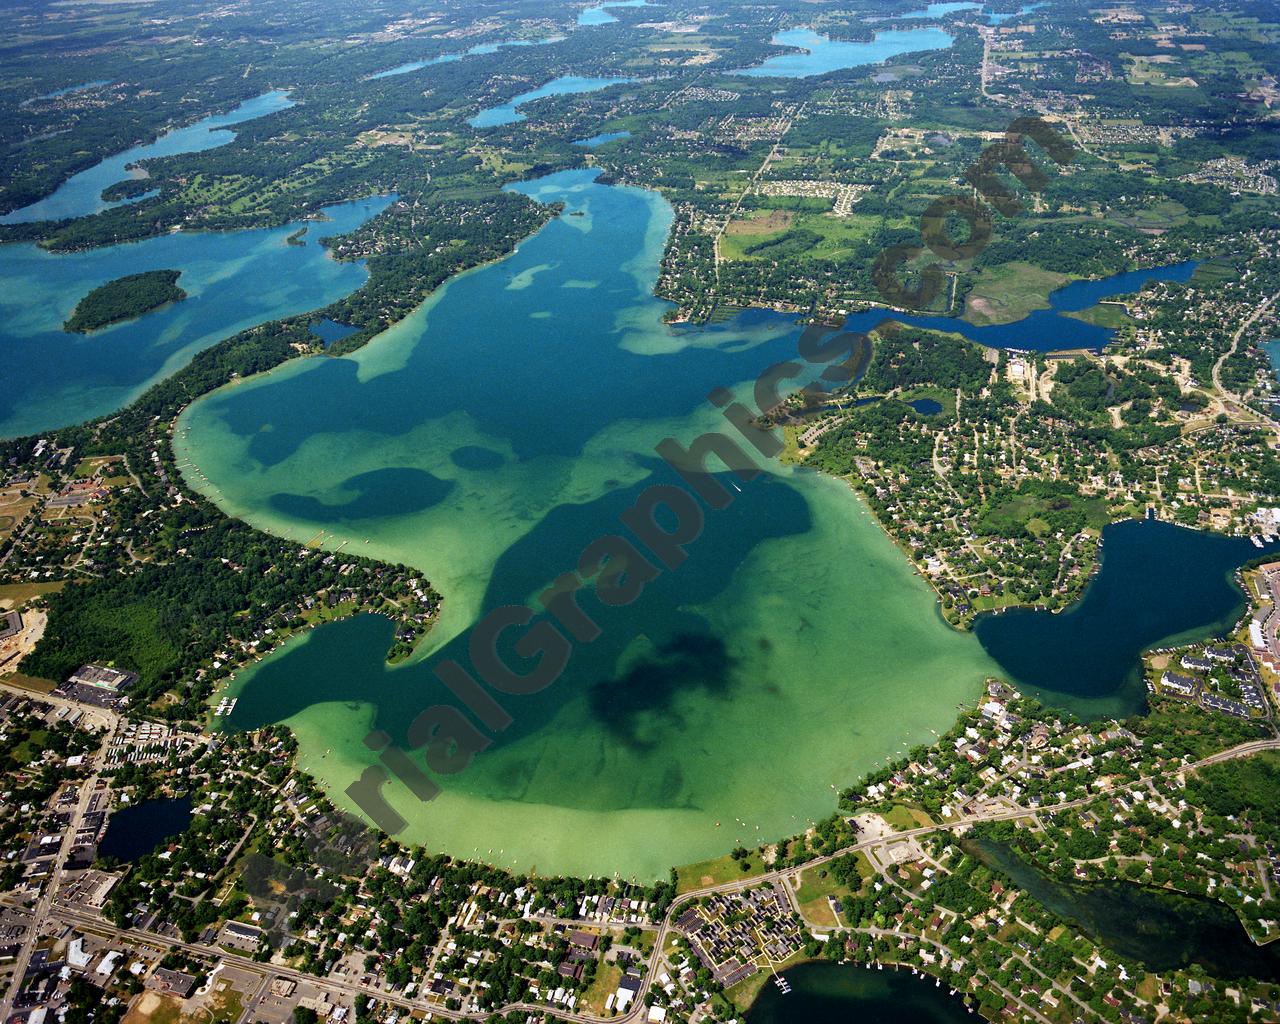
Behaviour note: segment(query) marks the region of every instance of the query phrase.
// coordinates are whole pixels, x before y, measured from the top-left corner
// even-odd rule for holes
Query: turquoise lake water
[[[607,0],[609,1],[583,10],[578,15],[577,22],[578,26],[595,26],[617,22],[617,18],[609,12],[609,8],[628,8],[661,6],[644,0]]]
[[[141,160],[203,151],[227,144],[235,138],[229,127],[285,109],[294,104],[285,91],[273,91],[242,103],[231,111],[205,118],[195,124],[169,131],[151,143],[134,147],[107,159],[71,177],[52,194],[44,199],[0,217],[0,223],[13,224],[87,216],[130,202],[137,202],[141,196],[118,202],[106,202],[100,197],[103,190],[130,177],[127,166]]]
[[[794,355],[797,330],[791,317],[751,311],[713,328],[665,325],[653,288],[673,211],[654,192],[598,185],[586,170],[556,174],[512,187],[565,210],[508,258],[452,279],[410,317],[349,357],[300,360],[197,401],[183,414],[174,447],[191,483],[228,511],[278,535],[420,567],[445,595],[444,612],[427,645],[405,666],[385,666],[391,624],[368,615],[317,629],[288,644],[236,678],[236,728],[286,720],[299,736],[302,763],[350,810],[346,789],[374,759],[361,738],[374,725],[402,742],[422,709],[454,701],[431,670],[444,658],[471,663],[469,628],[492,608],[530,605],[594,538],[620,530],[619,516],[649,484],[677,480],[653,450],[665,435],[687,441],[725,421],[705,398],[718,385],[740,392],[763,367]],[[609,609],[587,594],[580,598],[605,631],[597,641],[577,646],[556,685],[533,696],[510,698],[512,723],[462,772],[438,777],[443,794],[424,804],[393,780],[383,792],[408,825],[402,839],[524,870],[662,877],[668,867],[779,836],[834,808],[835,788],[948,725],[985,676],[1008,672],[1050,691],[1042,666],[1016,660],[1037,637],[1022,636],[1009,653],[998,641],[1013,613],[983,623],[982,641],[944,626],[932,595],[843,482],[768,462],[766,474],[737,488],[732,506],[709,519],[688,564],[651,582],[634,606]],[[1173,582],[1198,593],[1190,614],[1155,621],[1153,639],[1224,615],[1212,585],[1227,563],[1187,556]],[[1135,283],[1127,277],[1063,291],[1061,309]],[[1062,615],[1045,628],[1041,650],[1057,651],[1054,629],[1077,620]],[[1099,663],[1127,671],[1122,650]],[[1162,557],[1158,544],[1140,547],[1148,561]]]
[[[805,28],[792,29],[776,33],[770,41],[774,44],[800,48],[805,52],[783,54],[769,58],[758,66],[739,70],[733,74],[757,77],[807,77],[864,65],[877,64],[905,53],[944,49],[953,44],[955,38],[938,27],[877,32],[873,41],[867,42],[832,41],[829,37]]]
[[[1271,339],[1263,343],[1262,347],[1268,358],[1277,377],[1280,382],[1280,339]]]
[[[229,512],[282,536],[375,557],[419,566],[446,597],[442,618],[418,657],[392,669],[383,662],[392,631],[386,620],[366,616],[311,631],[236,678],[235,728],[286,720],[299,736],[302,763],[349,810],[346,788],[374,758],[361,739],[373,724],[401,741],[422,709],[454,700],[431,671],[446,656],[470,665],[470,627],[490,609],[532,602],[593,540],[623,530],[619,516],[649,484],[676,480],[653,449],[666,436],[687,441],[725,421],[705,396],[718,385],[740,389],[765,367],[796,353],[794,319],[760,311],[708,329],[663,325],[667,304],[652,295],[673,211],[655,192],[595,184],[593,172],[572,171],[515,186],[541,202],[564,202],[567,208],[508,258],[452,279],[409,318],[349,357],[300,360],[197,401],[182,416],[175,445],[188,480]],[[941,622],[933,596],[843,482],[771,463],[763,476],[728,488],[734,503],[709,515],[687,563],[651,582],[631,607],[607,607],[589,593],[580,598],[604,631],[595,642],[577,644],[563,677],[535,696],[504,698],[514,722],[460,774],[439,775],[443,795],[421,804],[397,781],[385,787],[389,801],[410,824],[402,837],[453,854],[543,871],[665,877],[668,867],[785,834],[834,809],[837,788],[897,751],[945,729],[995,667],[972,636],[957,634]]]
[[[6,386],[0,389],[0,436],[18,436],[92,419],[122,407],[154,383],[187,364],[195,353],[238,331],[263,322],[323,306],[355,290],[368,278],[363,263],[333,261],[316,239],[351,231],[385,208],[390,196],[338,204],[322,211],[329,220],[298,222],[277,228],[229,232],[181,232],[137,242],[57,255],[25,242],[0,245],[0,350],[5,360]],[[177,269],[188,298],[135,319],[85,335],[64,332],[61,327],[82,297],[97,286],[124,275],[158,269]],[[303,245],[288,243],[286,238],[305,227]]]
[[[773,983],[765,985],[746,1016],[746,1024],[962,1024],[970,1024],[981,1019],[967,1012],[961,997],[951,995],[947,987],[911,974],[909,970],[873,969],[847,964],[811,962],[785,968],[785,977],[792,991],[784,995]]]
[[[635,80],[628,78],[598,78],[570,75],[559,77],[534,90],[519,94],[504,104],[484,109],[467,121],[470,126],[478,128],[494,127],[522,121],[527,117],[518,111],[518,107],[549,96],[568,95],[597,91],[615,85],[628,83]]]
[[[460,52],[443,54],[434,57],[402,64],[369,76],[370,81],[401,75],[435,65],[457,61],[469,56],[492,54],[506,47],[517,47],[537,45],[546,45],[562,41],[564,36],[553,36],[542,39],[534,40],[504,40],[488,43],[478,44]]]

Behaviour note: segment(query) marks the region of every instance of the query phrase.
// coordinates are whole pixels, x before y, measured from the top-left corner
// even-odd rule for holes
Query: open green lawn
[[[956,399],[955,392],[949,389],[934,387],[920,387],[907,390],[898,396],[901,401],[909,403],[917,400],[926,399],[935,401],[942,406],[941,412],[933,414],[932,418],[951,417],[955,415]]]
[[[1101,302],[1085,310],[1077,312],[1070,312],[1063,315],[1105,328],[1117,328],[1134,323],[1123,304],[1111,302]]]
[[[802,870],[796,896],[802,916],[810,924],[821,927],[835,927],[849,922],[838,921],[827,898],[834,897],[839,900],[852,894],[848,888],[837,883],[827,867],[820,865]],[[863,890],[873,883],[876,873],[869,860],[863,852],[857,851],[852,855],[857,859]]]
[[[1022,319],[1034,310],[1048,308],[1048,294],[1071,280],[1068,275],[1045,270],[1028,263],[1014,262],[980,271],[967,297],[964,319],[975,326],[1010,323]]]
[[[59,591],[66,585],[66,581],[45,583],[27,583],[7,584],[0,587],[0,602],[12,601],[12,607],[19,607],[34,598],[42,595]]]
[[[904,805],[896,805],[888,812],[881,816],[898,831],[906,831],[934,824],[933,820],[923,811],[917,808],[911,808]]]
[[[837,217],[818,212],[795,212],[788,217],[789,224],[776,215],[769,216],[763,211],[756,211],[749,222],[735,221],[732,229],[721,237],[720,250],[723,260],[744,261],[779,259],[837,259],[851,257],[862,243],[879,229],[884,219],[879,215]],[[751,227],[758,225],[761,231],[752,231]]]
[[[1099,530],[1111,521],[1106,498],[1064,494],[1053,496],[1042,496],[1030,493],[1018,493],[988,508],[982,515],[980,521],[983,528],[1003,537],[1023,536],[1024,531],[1038,537],[1053,528],[1049,520],[1061,520],[1065,513],[1082,513],[1085,525]]]
[[[581,998],[582,1004],[586,1006],[590,1012],[603,1017],[605,1004],[609,995],[615,991],[623,973],[622,969],[615,964],[601,963],[598,968],[592,984],[586,989]]]
[[[677,892],[682,893],[707,886],[755,876],[764,873],[765,867],[758,851],[752,851],[746,861],[747,870],[742,869],[742,862],[736,861],[730,855],[689,865],[677,869]]]

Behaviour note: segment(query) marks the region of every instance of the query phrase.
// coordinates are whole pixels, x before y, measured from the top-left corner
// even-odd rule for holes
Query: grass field
[[[145,991],[133,1005],[123,1019],[122,1024],[177,1024],[182,1018],[180,1001],[173,997]]]
[[[838,921],[828,901],[829,897],[842,898],[852,894],[849,889],[837,883],[826,867],[816,866],[804,870],[800,876],[800,884],[796,891],[796,897],[802,917],[810,924],[820,927],[835,927],[849,922]],[[863,889],[868,888],[877,874],[864,852],[858,851],[852,855],[857,858]]]
[[[26,675],[17,671],[0,676],[0,681],[8,685],[37,693],[46,694],[50,693],[58,684],[54,681]]]
[[[1126,210],[1113,215],[1116,221],[1130,227],[1151,232],[1159,232],[1188,223],[1187,210],[1183,205],[1172,200],[1161,200],[1148,207],[1136,210]]]
[[[906,831],[921,827],[935,824],[928,814],[917,808],[910,808],[904,805],[896,805],[887,813],[883,815],[884,819],[898,831]]]
[[[790,227],[794,219],[794,214],[788,210],[775,209],[771,210],[756,210],[746,217],[741,217],[731,221],[726,226],[724,235],[736,237],[749,237],[756,241],[766,236],[779,234]]]
[[[941,413],[934,414],[935,417],[950,417],[955,415],[956,399],[955,392],[948,389],[933,387],[912,388],[898,396],[901,401],[909,403],[917,400],[926,399],[935,401],[943,407]]]
[[[718,858],[692,864],[677,869],[677,892],[681,893],[711,885],[752,877],[764,873],[764,865],[758,851],[752,851],[746,861],[749,870],[743,871],[740,863],[728,855]]]
[[[603,1016],[605,1012],[605,1004],[610,994],[614,992],[623,975],[622,969],[615,964],[601,962],[591,985],[586,989],[581,998],[581,1003],[587,1007],[589,1011],[597,1016]]]
[[[1063,315],[1105,328],[1117,328],[1134,323],[1123,304],[1110,302],[1103,302],[1082,311],[1065,313]]]
[[[817,236],[811,245],[806,244],[803,255],[819,259],[837,259],[851,257],[861,244],[882,226],[883,218],[878,215],[836,217],[817,212],[794,212],[786,210],[755,211],[751,218],[736,220],[730,223],[720,241],[720,252],[723,259],[731,261],[765,260],[771,258],[769,249],[754,254],[748,249],[772,241],[783,242],[788,232],[810,232]]]
[[[54,593],[60,590],[66,585],[66,581],[44,583],[23,583],[0,585],[0,607],[17,607],[36,597],[49,593]]]
[[[989,508],[982,514],[980,523],[1000,536],[1009,537],[1021,536],[1023,530],[1034,536],[1039,536],[1051,529],[1047,514],[1053,511],[1061,511],[1069,506],[1083,512],[1086,526],[1100,529],[1111,521],[1106,498],[1064,495],[1051,498],[1030,494],[1017,494]]]
[[[1044,270],[1028,263],[1015,262],[992,268],[985,268],[979,273],[967,298],[964,319],[975,326],[1010,323],[1021,319],[1035,310],[1049,308],[1047,294],[1071,280],[1068,275]]]

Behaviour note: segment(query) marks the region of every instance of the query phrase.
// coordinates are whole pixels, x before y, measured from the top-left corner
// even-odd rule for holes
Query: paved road
[[[1093,794],[1084,798],[1036,808],[1012,807],[864,840],[795,867],[691,890],[675,898],[658,928],[654,956],[645,973],[640,991],[628,1013],[607,1019],[533,1003],[518,1003],[479,1013],[451,1011],[435,1003],[391,994],[373,986],[318,977],[292,968],[260,963],[244,956],[202,943],[189,943],[143,929],[118,928],[97,915],[52,904],[52,883],[34,913],[33,927],[12,989],[5,1001],[2,1020],[6,1019],[40,926],[50,919],[70,924],[114,940],[176,949],[201,957],[214,957],[264,978],[281,977],[314,986],[321,991],[347,997],[362,995],[405,1009],[428,1010],[438,1018],[457,1020],[485,1020],[494,1015],[517,1011],[540,1012],[574,1024],[630,1024],[645,1015],[644,997],[659,970],[662,950],[674,928],[673,922],[683,908],[697,899],[715,893],[729,893],[766,883],[778,882],[791,873],[828,862],[846,854],[922,836],[964,828],[984,822],[1008,820],[1061,811],[1089,803],[1101,794]],[[1167,777],[1267,750],[1280,749],[1280,737],[1248,742],[1191,763],[1174,767],[1158,776],[1144,776],[1113,791],[1122,792],[1146,785],[1160,777]],[[580,927],[594,922],[572,919],[547,919]],[[77,819],[88,799],[83,798],[77,810]],[[254,999],[255,1006],[262,993],[261,985]]]
[[[104,741],[100,749],[93,755],[91,776],[84,784],[69,824],[65,830],[42,895],[34,910],[32,924],[25,937],[15,962],[13,980],[0,1004],[0,1021],[7,1021],[12,1011],[14,1002],[33,955],[43,926],[49,918],[54,896],[62,879],[68,857],[88,806],[95,793],[99,774],[103,765],[108,744]]]
[[[1233,336],[1231,347],[1213,365],[1211,376],[1214,387],[1222,396],[1225,401],[1230,400],[1242,409],[1245,409],[1243,398],[1227,389],[1221,383],[1221,368],[1236,351],[1243,335],[1265,312],[1276,298],[1280,297],[1280,292],[1265,299],[1240,326]],[[1262,414],[1261,418],[1276,430],[1280,431],[1280,423]]]

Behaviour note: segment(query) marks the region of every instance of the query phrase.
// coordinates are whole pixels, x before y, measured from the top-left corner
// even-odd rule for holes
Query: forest
[[[121,277],[95,288],[81,299],[70,317],[64,324],[64,330],[77,333],[89,333],[107,326],[136,318],[172,302],[181,301],[187,297],[187,292],[176,284],[181,274],[176,270],[155,270]]]

